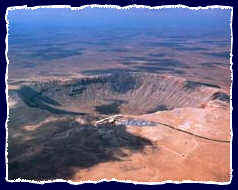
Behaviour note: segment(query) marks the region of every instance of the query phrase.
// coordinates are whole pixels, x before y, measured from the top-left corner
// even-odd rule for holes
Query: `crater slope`
[[[139,114],[152,113],[157,111],[170,110],[175,108],[188,107],[198,107],[215,97],[221,98],[221,95],[215,95],[219,92],[220,87],[216,85],[197,81],[188,81],[182,78],[155,74],[143,73],[119,72],[118,73],[110,74],[89,78],[77,79],[65,82],[66,81],[53,81],[46,83],[41,83],[37,82],[27,87],[21,87],[21,89],[17,91],[25,102],[29,104],[30,101],[37,100],[38,104],[43,101],[48,104],[50,104],[55,108],[50,110],[54,112],[56,107],[64,107],[64,109],[70,113],[80,113],[82,112],[106,115],[122,113],[123,114]],[[40,105],[43,109],[47,107]],[[40,96],[36,94],[37,92]]]

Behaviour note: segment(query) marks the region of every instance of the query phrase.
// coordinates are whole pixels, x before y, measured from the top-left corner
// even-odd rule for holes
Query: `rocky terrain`
[[[117,178],[123,180],[150,181],[174,180],[229,181],[230,177],[230,162],[229,155],[230,147],[229,108],[229,94],[218,85],[199,81],[192,81],[179,77],[141,72],[122,72],[114,73],[64,81],[56,80],[46,82],[26,81],[19,84],[9,85],[9,97],[8,101],[10,110],[8,126],[9,134],[9,147],[8,151],[10,179],[22,178],[26,179],[43,180],[60,178],[74,180],[93,180]]]
[[[35,82],[27,86],[22,84],[18,90],[12,90],[11,93],[16,94],[20,97],[24,103],[31,107],[35,107],[55,113],[70,114],[80,114],[81,109],[90,113],[107,115],[120,113],[127,114],[133,113],[135,114],[152,113],[158,111],[169,110],[182,107],[198,107],[210,100],[215,99],[220,99],[223,101],[229,101],[229,97],[220,86],[213,84],[187,80],[180,77],[176,77],[165,75],[146,73],[118,72],[118,73],[103,75],[91,78],[76,79],[69,81],[51,81],[44,83]],[[64,111],[59,108],[63,107]]]

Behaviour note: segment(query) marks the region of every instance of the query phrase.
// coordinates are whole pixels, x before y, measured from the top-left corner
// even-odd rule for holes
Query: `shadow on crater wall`
[[[17,92],[19,96],[25,104],[29,106],[29,107],[33,107],[48,111],[55,114],[60,114],[79,115],[83,115],[83,113],[79,113],[66,111],[64,110],[52,107],[53,106],[62,106],[58,102],[46,96],[42,95],[42,93],[38,92],[32,88],[28,86],[22,86]]]

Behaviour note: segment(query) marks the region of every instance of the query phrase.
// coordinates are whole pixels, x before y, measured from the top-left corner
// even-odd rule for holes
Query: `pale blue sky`
[[[80,32],[82,28],[90,28],[93,30],[114,29],[121,28],[135,30],[154,30],[158,29],[164,31],[168,30],[179,31],[190,31],[191,33],[196,32],[220,33],[227,36],[230,35],[230,21],[231,9],[216,9],[192,10],[185,8],[167,8],[156,10],[152,10],[139,8],[125,9],[117,10],[119,9],[103,8],[88,8],[81,10],[73,11],[68,8],[42,8],[34,10],[26,9],[9,11],[8,18],[10,24],[9,29],[9,34],[18,34],[16,35],[24,34],[28,35],[30,33],[38,32],[44,33],[56,31],[64,29],[69,31],[76,30]]]

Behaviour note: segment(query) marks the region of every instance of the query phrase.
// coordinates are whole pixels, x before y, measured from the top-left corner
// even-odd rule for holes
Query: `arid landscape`
[[[63,179],[77,182],[90,180],[113,179],[143,182],[160,182],[168,180],[181,181],[185,180],[223,182],[229,182],[231,178],[230,153],[231,130],[230,125],[230,88],[231,82],[230,59],[231,42],[230,31],[230,10],[213,9],[196,11],[187,9],[166,9],[158,10],[136,9],[123,10],[87,8],[78,12],[64,9],[13,10],[8,13],[9,27],[8,46],[8,100],[9,114],[7,126],[8,136],[8,179],[13,179],[41,180]],[[61,20],[57,15],[65,15]],[[178,22],[172,19],[180,17]]]

